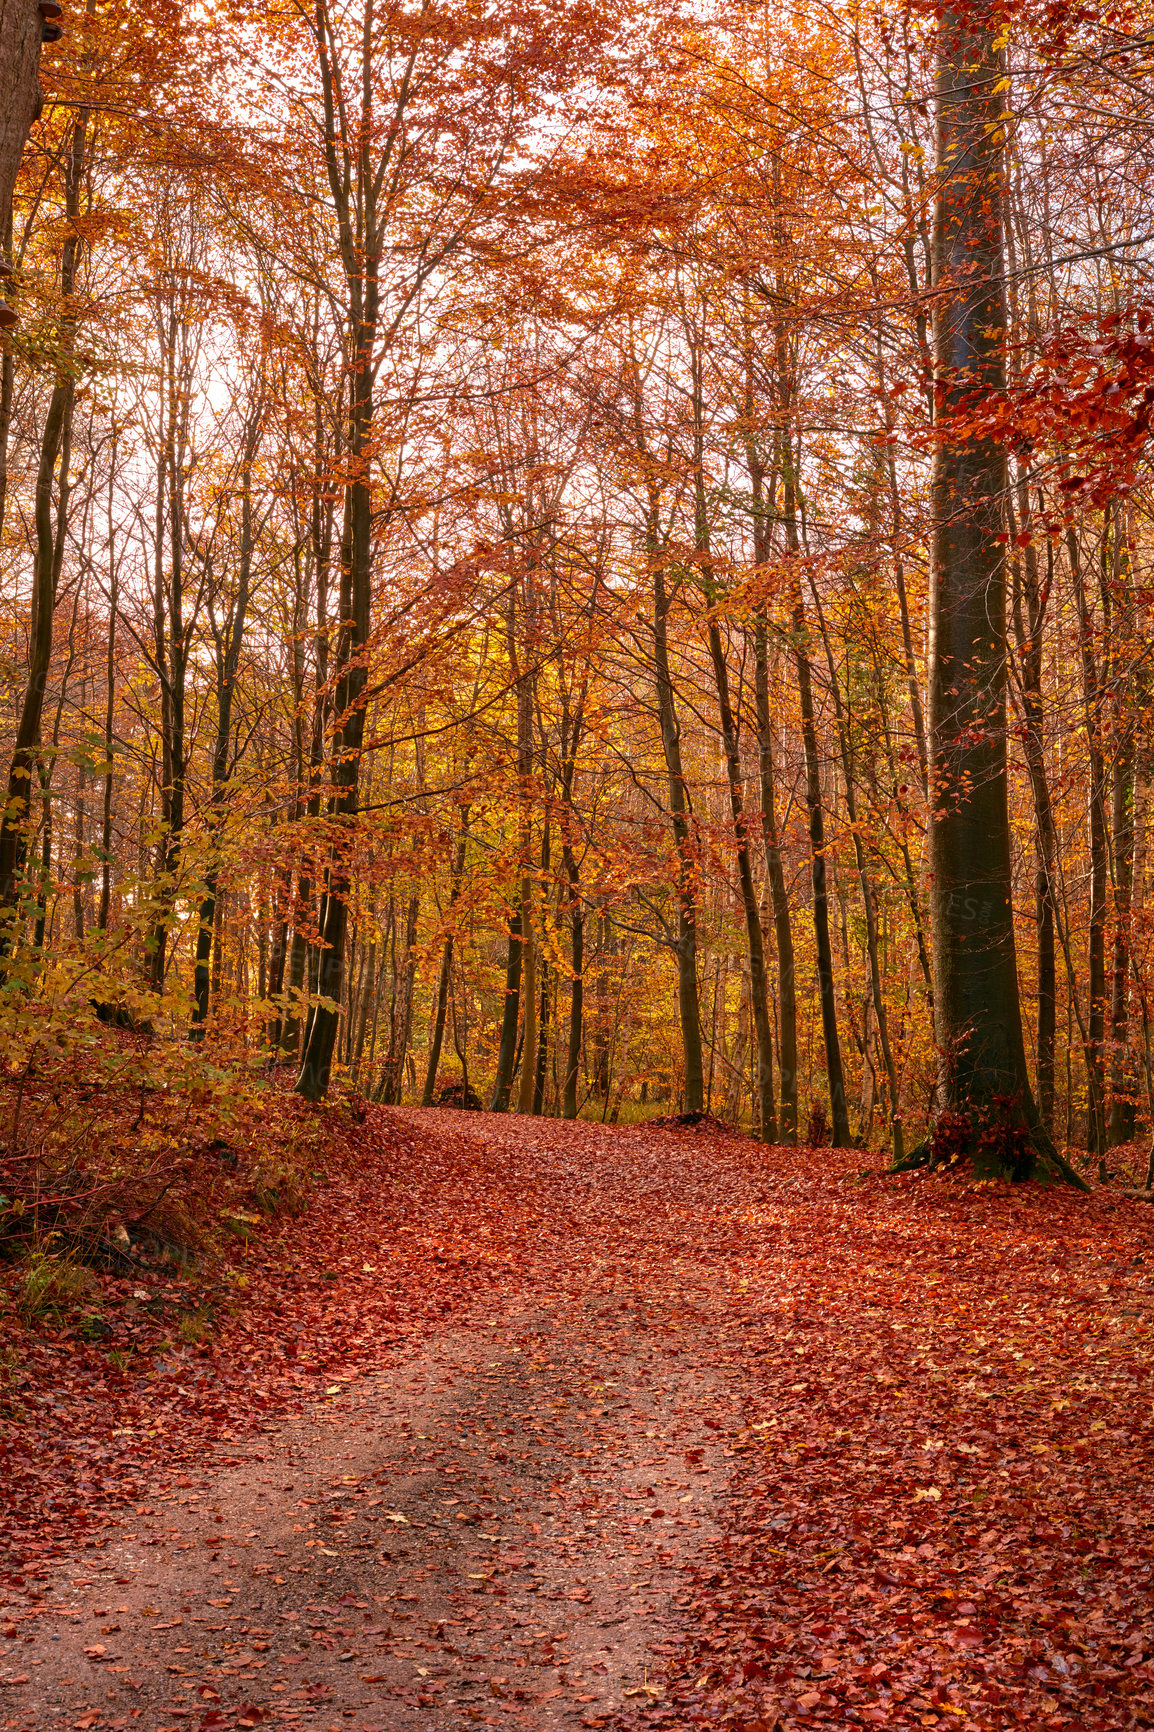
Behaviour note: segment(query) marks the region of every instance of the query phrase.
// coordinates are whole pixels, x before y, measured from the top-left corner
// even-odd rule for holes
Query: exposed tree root
[[[1089,1183],[1058,1150],[1031,1102],[1024,1116],[1016,1120],[995,1102],[993,1111],[985,1114],[942,1113],[930,1136],[887,1170],[894,1174],[949,1165],[967,1155],[979,1171],[993,1168],[1017,1183],[1039,1175],[1060,1180],[1085,1193],[1092,1191]]]

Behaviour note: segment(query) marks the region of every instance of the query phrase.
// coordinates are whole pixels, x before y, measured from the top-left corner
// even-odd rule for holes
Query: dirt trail
[[[670,1167],[694,1157],[666,1135],[632,1136],[579,1127],[558,1145],[557,1129],[514,1120],[496,1129],[460,1114],[459,1130],[531,1155],[552,1207],[529,1223],[534,1254],[515,1297],[483,1299],[469,1329],[448,1329],[409,1355],[386,1352],[381,1370],[331,1385],[322,1405],[299,1420],[279,1425],[204,1478],[186,1475],[140,1504],[131,1523],[46,1584],[42,1615],[20,1618],[3,1681],[7,1726],[222,1727],[273,1722],[315,1727],[591,1726],[663,1696],[662,1675],[684,1625],[684,1562],[716,1534],[710,1514],[728,1463],[723,1442],[739,1398],[728,1367],[712,1363],[714,1289],[706,1254],[673,1226],[674,1256],[654,1236],[653,1194],[670,1194]]]
[[[330,1194],[308,1219],[327,1221],[326,1266],[293,1271],[310,1225],[261,1254],[267,1318],[213,1348],[228,1426],[200,1472],[167,1441],[130,1522],[117,1514],[69,1564],[33,1547],[0,1618],[0,1732],[53,1728],[227,1732],[256,1725],[448,1732],[478,1724],[547,1732],[583,1727],[805,1732],[811,1726],[1103,1732],[1154,1727],[1154,1508],[1145,1492],[1154,1458],[1154,1214],[1110,1195],[975,1185],[964,1176],[892,1178],[854,1152],[766,1149],[719,1136],[441,1113],[376,1113],[352,1155],[363,1189]],[[271,1403],[246,1438],[235,1400],[239,1365],[253,1366],[253,1404]],[[192,1387],[187,1364],[157,1364],[155,1388]],[[392,1214],[374,1216],[362,1200],[393,1187]],[[294,1416],[307,1365],[313,1398]]]

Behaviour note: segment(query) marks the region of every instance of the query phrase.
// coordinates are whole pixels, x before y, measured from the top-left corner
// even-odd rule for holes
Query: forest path
[[[741,1390],[716,1347],[721,1289],[715,1259],[721,1245],[707,1209],[698,1232],[684,1234],[684,1200],[700,1150],[684,1138],[468,1115],[395,1114],[424,1130],[470,1139],[520,1170],[519,1277],[496,1291],[480,1291],[464,1329],[448,1321],[418,1344],[331,1386],[321,1405],[266,1431],[257,1443],[194,1485],[143,1494],[131,1522],[84,1559],[40,1585],[65,1614],[20,1623],[37,1638],[9,1651],[8,1726],[230,1727],[240,1724],[448,1729],[477,1723],[546,1728],[605,1724],[617,1710],[659,1698],[685,1583],[678,1566],[716,1532],[709,1513],[726,1471],[722,1437],[735,1427]],[[361,1241],[368,1260],[382,1247]]]
[[[919,1726],[1119,1729],[1154,1725],[1154,1522],[1150,1502],[1154,1234],[1149,1211],[1114,1199],[883,1175],[857,1154],[770,1149],[699,1133],[399,1111],[370,1115],[365,1135],[411,1132],[418,1165],[439,1145],[478,1179],[473,1202],[445,1178],[435,1251],[391,1246],[355,1224],[328,1313],[313,1286],[283,1329],[306,1333],[379,1294],[388,1257],[462,1266],[454,1304],[431,1310],[406,1344],[371,1339],[299,1414],[277,1418],[198,1474],[152,1475],[128,1524],[121,1515],[80,1561],[57,1560],[31,1596],[1,1615],[0,1718],[5,1728],[229,1729],[257,1725],[443,1732],[482,1724],[555,1732],[579,1726]]]

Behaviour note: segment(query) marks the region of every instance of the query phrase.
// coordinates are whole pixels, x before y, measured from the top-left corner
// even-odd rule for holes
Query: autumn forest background
[[[927,6],[605,10],[567,1],[506,11],[469,3],[239,10],[88,2],[41,61],[45,102],[14,203],[0,397],[0,743],[9,780],[1,1047],[15,1115],[52,1097],[87,1159],[109,1133],[108,1101],[140,1100],[136,1127],[291,1079],[314,1100],[339,1083],[372,1098],[610,1120],[701,1110],[777,1141],[916,1145],[932,1120],[937,1069],[928,896],[927,600],[933,442],[934,9]],[[1005,568],[1014,937],[1030,1078],[1045,1126],[1104,1171],[1151,1118],[1151,804],[1151,21],[1140,4],[1008,6],[994,44],[1005,259],[1005,389],[979,409],[1009,463],[997,537]]]

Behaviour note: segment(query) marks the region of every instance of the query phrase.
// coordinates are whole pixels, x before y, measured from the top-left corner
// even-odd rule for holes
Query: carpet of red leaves
[[[738,1440],[724,1546],[698,1569],[696,1632],[671,1704],[650,1715],[664,1725],[724,1724],[755,1732],[783,1714],[791,1724],[953,1725],[967,1732],[1022,1726],[1093,1730],[1154,1726],[1154,1513],[1146,1491],[1154,1461],[1154,1219],[1149,1208],[1108,1195],[968,1183],[960,1178],[860,1174],[853,1157],[772,1151],[761,1184],[718,1258],[731,1354],[749,1379],[748,1424]]]
[[[157,1473],[202,1459],[206,1445],[225,1446],[300,1408],[329,1382],[355,1376],[444,1315],[460,1316],[514,1272],[502,1247],[519,1211],[502,1170],[488,1170],[484,1149],[420,1135],[396,1118],[359,1111],[330,1113],[314,1155],[326,1172],[303,1213],[273,1216],[248,1245],[237,1245],[186,1277],[143,1266],[129,1275],[101,1274],[84,1311],[99,1314],[105,1331],[98,1340],[84,1340],[82,1319],[60,1329],[22,1329],[9,1290],[0,1317],[12,1375],[0,1416],[0,1588],[32,1584],[50,1560],[71,1550],[144,1492]],[[269,1121],[252,1132],[264,1151],[312,1111],[290,1097],[271,1103]],[[202,1344],[182,1342],[180,1324],[209,1313],[215,1321]]]
[[[114,1509],[217,1445],[218,1451],[404,1346],[527,1289],[563,1301],[567,1266],[589,1287],[601,1265],[643,1292],[683,1278],[686,1299],[667,1350],[701,1366],[700,1435],[724,1431],[732,1469],[720,1516],[724,1533],[685,1565],[684,1640],[669,1653],[662,1697],[633,1711],[629,1724],[671,1727],[946,1726],[977,1732],[1024,1726],[1091,1732],[1154,1726],[1154,1512],[1148,1490],[1154,1461],[1154,1210],[1110,1194],[972,1183],[963,1176],[888,1176],[853,1153],[761,1148],[710,1132],[628,1129],[373,1110],[363,1123],[333,1118],[326,1179],[302,1217],[281,1219],[238,1256],[237,1308],[203,1347],[164,1345],[165,1281],[99,1345],[64,1336],[28,1336],[18,1346],[26,1382],[0,1436],[7,1586],[29,1594],[50,1559],[90,1537]]]

